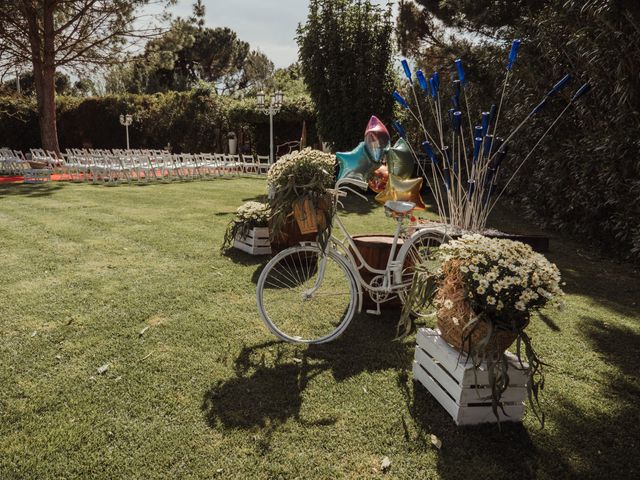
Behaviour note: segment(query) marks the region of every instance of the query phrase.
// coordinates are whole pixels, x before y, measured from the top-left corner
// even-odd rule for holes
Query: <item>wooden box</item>
[[[253,255],[263,255],[272,254],[269,237],[269,229],[266,227],[254,227],[248,234],[246,237],[235,237],[233,247]]]
[[[465,363],[467,355],[461,354],[441,338],[438,331],[426,328],[419,328],[417,334],[417,342],[413,367],[414,380],[423,384],[452,417],[457,425],[471,425],[483,423],[493,423],[497,421],[491,407],[491,393],[486,365],[482,365],[475,374],[471,361]],[[519,422],[523,417],[527,395],[526,384],[528,377],[513,354],[507,353],[509,364],[508,371],[510,384],[500,399],[507,416],[498,408],[501,423],[507,421]]]

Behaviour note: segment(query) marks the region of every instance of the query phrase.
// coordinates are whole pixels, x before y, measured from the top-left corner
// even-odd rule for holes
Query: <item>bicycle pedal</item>
[[[368,314],[373,315],[377,315],[377,316],[381,315],[381,312],[379,308],[375,310],[369,309],[368,308],[365,312]]]

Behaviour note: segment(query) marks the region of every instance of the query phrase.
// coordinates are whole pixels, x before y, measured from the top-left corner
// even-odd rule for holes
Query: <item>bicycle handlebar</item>
[[[337,190],[338,189],[343,185],[349,185],[349,184],[360,188],[365,190],[368,186],[367,182],[351,178],[344,178],[337,181],[335,186]]]

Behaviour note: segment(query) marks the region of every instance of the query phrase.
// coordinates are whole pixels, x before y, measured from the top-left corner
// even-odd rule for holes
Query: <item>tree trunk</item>
[[[43,11],[43,24],[44,36],[43,49],[42,80],[41,101],[38,102],[40,109],[39,114],[42,146],[46,150],[55,151],[58,155],[60,152],[57,134],[55,96],[55,53],[54,4],[49,2],[45,1]]]
[[[54,151],[58,154],[60,153],[57,134],[56,117],[55,92],[55,69],[51,66],[45,65],[42,69],[42,85],[41,98],[38,102],[39,110],[39,119],[40,125],[42,146],[45,150]]]
[[[41,37],[40,23],[38,18],[40,14],[29,2],[24,4],[25,13],[28,21],[31,52],[41,137],[42,149],[59,152],[56,122],[55,89],[55,50],[54,45],[55,35],[53,17],[54,5],[49,2],[44,2],[42,12],[43,37]]]

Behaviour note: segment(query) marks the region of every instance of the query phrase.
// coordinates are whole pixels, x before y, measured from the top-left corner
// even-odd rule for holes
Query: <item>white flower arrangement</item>
[[[285,188],[293,182],[298,187],[303,187],[309,185],[315,189],[323,189],[330,188],[334,182],[334,173],[336,165],[336,160],[335,155],[329,154],[308,147],[300,151],[295,151],[282,157],[270,167],[267,177],[267,185],[275,189]]]
[[[240,206],[237,210],[233,222],[238,223],[247,224],[251,226],[248,228],[259,227],[265,227],[268,225],[268,221],[270,214],[270,209],[268,204],[253,201],[249,201]]]
[[[326,190],[335,184],[336,156],[309,148],[300,151],[296,151],[282,157],[270,168],[267,177],[268,188],[273,192],[270,203],[272,212],[271,223],[271,232],[272,238],[287,238],[291,220],[298,217],[295,211],[294,205],[303,206],[305,211],[309,209],[315,212],[317,227],[317,239],[322,246],[328,240],[334,208],[331,198],[327,195]]]
[[[238,208],[234,217],[230,222],[226,230],[222,246],[222,250],[230,247],[236,237],[246,237],[252,228],[263,227],[268,227],[271,211],[268,204],[252,201],[245,203]]]
[[[550,304],[561,304],[560,299],[563,295],[559,270],[554,264],[525,244],[509,240],[490,238],[476,234],[464,236],[441,245],[438,253],[443,261],[438,271],[431,271],[428,264],[417,266],[411,289],[397,331],[408,333],[411,327],[410,312],[415,307],[421,308],[434,304],[437,309],[437,321],[443,338],[462,352],[469,353],[475,367],[486,360],[490,379],[492,407],[496,417],[501,396],[509,386],[508,365],[504,350],[517,340],[516,356],[528,375],[528,396],[534,413],[544,426],[544,416],[540,408],[538,396],[544,385],[543,365],[533,347],[531,339],[525,331],[532,312]]]
[[[492,318],[500,317],[527,316],[533,310],[541,308],[548,304],[560,304],[560,298],[563,294],[560,284],[561,278],[558,268],[526,244],[509,240],[490,238],[475,234],[465,236],[442,245],[440,251],[444,263],[455,259],[459,264],[459,270],[463,274],[468,290],[468,297],[474,306],[474,310],[482,310]]]

